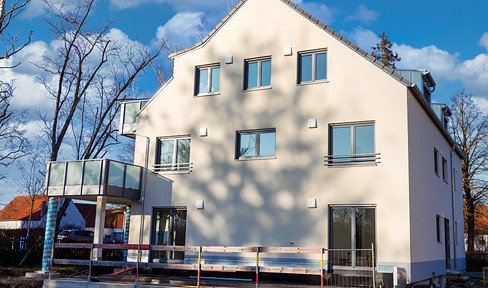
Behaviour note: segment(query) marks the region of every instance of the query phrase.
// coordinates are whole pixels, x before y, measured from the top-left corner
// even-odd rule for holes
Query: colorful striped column
[[[54,243],[56,223],[56,219],[58,207],[58,198],[49,198],[46,224],[44,242],[43,254],[42,265],[42,271],[49,271],[50,267],[49,261],[51,257],[52,244]]]
[[[127,206],[126,211],[125,227],[124,232],[124,244],[128,244],[129,237],[130,219],[131,210],[130,206]],[[123,257],[123,261],[127,261],[127,257],[128,251],[127,249],[124,249]]]

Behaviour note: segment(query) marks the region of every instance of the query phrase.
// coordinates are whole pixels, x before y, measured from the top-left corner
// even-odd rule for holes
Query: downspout
[[[454,271],[457,267],[457,256],[456,245],[457,247],[456,228],[455,214],[454,193],[454,180],[455,174],[454,176],[453,159],[453,154],[455,146],[454,142],[451,147],[450,155],[451,171],[451,196],[452,212],[453,230],[452,228],[453,238],[453,251],[454,261],[453,260]]]

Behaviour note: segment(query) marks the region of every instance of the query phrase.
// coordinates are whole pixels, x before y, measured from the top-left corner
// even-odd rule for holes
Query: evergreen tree
[[[388,36],[386,36],[384,31],[383,33],[378,35],[381,39],[381,41],[374,46],[372,47],[372,51],[371,55],[389,67],[393,69],[397,68],[396,67],[395,63],[401,61],[401,59],[396,52],[392,51],[392,48],[393,44],[389,39],[388,41]]]

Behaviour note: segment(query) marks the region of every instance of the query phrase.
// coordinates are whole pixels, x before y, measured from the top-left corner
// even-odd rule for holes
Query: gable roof
[[[457,146],[455,142],[449,133],[444,127],[433,110],[424,98],[420,89],[422,88],[413,83],[371,55],[366,52],[334,30],[311,15],[290,0],[279,0],[283,3],[307,19],[312,23],[320,28],[370,62],[408,88],[408,89],[414,96],[428,116],[457,154],[461,159],[465,159],[462,151]],[[170,59],[191,51],[204,45],[219,31],[222,26],[226,24],[229,20],[248,0],[242,0],[228,13],[204,39],[192,46],[175,52],[169,55]]]
[[[31,204],[31,196],[17,196],[7,205],[0,211],[0,221],[22,220],[26,221],[29,217]],[[41,195],[37,195],[33,207],[33,212],[31,220],[40,220],[44,215],[47,211],[47,207],[48,197]],[[45,201],[46,212],[42,211],[42,206]],[[42,215],[41,212],[45,212]]]

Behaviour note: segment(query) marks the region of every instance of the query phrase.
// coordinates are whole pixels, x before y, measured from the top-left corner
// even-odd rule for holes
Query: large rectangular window
[[[195,95],[204,95],[215,94],[220,91],[220,64],[215,64],[213,65],[205,66],[201,66],[196,68],[196,76],[195,91]]]
[[[186,229],[187,211],[186,209],[166,208],[154,208],[154,214],[153,233],[152,244],[157,245],[180,246],[184,246],[186,238]],[[161,262],[166,262],[172,259],[184,259],[184,252],[160,251],[154,251],[154,258],[159,260]]]
[[[276,136],[276,129],[264,129],[260,130],[255,130],[237,131],[236,159],[268,158],[275,156]]]
[[[312,82],[325,81],[327,78],[327,52],[324,48],[320,50],[306,51],[298,53],[298,84]]]
[[[328,165],[338,164],[343,164],[352,163],[359,164],[363,162],[375,162],[376,159],[374,137],[374,123],[370,122],[365,123],[339,124],[331,124],[329,131],[330,131]]]
[[[157,157],[155,167],[155,171],[188,171],[190,168],[190,144],[191,140],[189,136],[183,136],[185,137],[167,138],[158,138],[158,145]]]
[[[244,89],[247,90],[259,88],[270,87],[271,85],[271,57],[265,57],[265,58],[245,60]]]

